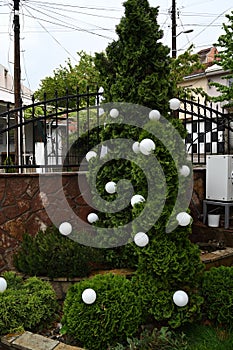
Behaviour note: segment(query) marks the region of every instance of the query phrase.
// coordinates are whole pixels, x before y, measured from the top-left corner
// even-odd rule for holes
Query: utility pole
[[[21,78],[20,57],[20,33],[19,12],[19,6],[20,0],[14,0],[14,21],[13,19],[14,27],[14,95],[15,99],[14,104],[15,102],[15,108],[19,108],[21,105]]]
[[[172,0],[172,9],[171,13],[172,25],[172,57],[175,58],[176,58],[177,54],[176,39],[177,36],[176,31],[176,0]]]
[[[20,55],[20,32],[19,11],[19,6],[20,0],[13,0],[14,2],[14,17],[13,21],[14,27],[14,105],[15,109],[20,108],[21,106],[21,76]],[[15,141],[15,164],[17,165],[19,162],[19,141],[18,128],[16,128],[15,131],[14,135]],[[15,112],[15,124],[16,126],[19,122],[19,112]]]

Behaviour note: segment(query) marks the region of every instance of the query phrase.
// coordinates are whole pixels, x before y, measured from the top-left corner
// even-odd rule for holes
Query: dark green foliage
[[[21,246],[18,252],[14,257],[14,263],[17,269],[22,272],[29,275],[46,276],[53,278],[58,277],[82,277],[87,276],[90,272],[93,264],[100,263],[102,259],[102,253],[100,250],[85,246],[83,246],[67,237],[61,235],[56,227],[49,227],[44,231],[39,231],[35,238],[28,234],[24,234]]]
[[[218,82],[212,82],[211,85],[215,86],[220,94],[219,96],[213,98],[211,100],[224,102],[225,107],[233,107],[233,86],[232,82],[233,76],[233,61],[232,57],[233,47],[233,42],[232,38],[233,34],[233,10],[231,13],[226,15],[227,22],[223,23],[223,27],[224,33],[218,38],[218,42],[215,45],[220,48],[219,53],[216,57],[216,63],[221,66],[226,73],[222,78],[227,80],[228,84],[222,84]]]
[[[167,327],[163,327],[159,330],[154,328],[150,333],[147,329],[141,333],[139,339],[135,338],[128,338],[127,341],[128,345],[124,346],[125,345],[119,344],[110,350],[188,350],[187,341],[185,334],[181,333],[181,334],[170,331]]]
[[[188,237],[187,229],[179,227],[168,236],[165,231],[158,230],[156,231],[152,230],[149,234],[155,234],[156,238],[151,237],[150,245],[143,249],[138,249],[139,259],[138,268],[132,282],[135,283],[135,287],[139,290],[140,297],[144,306],[143,308],[148,313],[144,313],[145,321],[151,317],[162,324],[166,324],[173,328],[177,328],[186,323],[192,322],[200,317],[201,307],[203,300],[198,290],[203,269],[202,264],[200,264],[199,251],[198,247],[192,244]],[[173,301],[173,294],[180,289],[185,290],[189,297],[189,303],[184,307],[177,307]]]
[[[74,337],[78,341],[86,348],[90,350],[100,350],[107,349],[108,345],[114,345],[118,342],[125,342],[126,338],[135,335],[141,323],[142,313],[141,304],[134,291],[131,282],[123,276],[109,274],[104,275],[97,275],[91,279],[83,281],[74,285],[69,288],[64,304],[64,316],[62,320],[63,328],[63,332]],[[97,295],[96,301],[92,305],[88,305],[83,302],[81,297],[83,292],[86,288],[90,288],[94,289]]]
[[[106,101],[120,102],[121,101],[135,103],[152,108],[156,108],[163,112],[167,111],[167,97],[173,97],[175,85],[172,79],[166,79],[170,72],[169,67],[170,62],[169,53],[169,48],[163,45],[161,41],[163,34],[157,22],[158,8],[150,7],[147,0],[129,0],[124,2],[125,13],[116,29],[118,40],[112,42],[106,49],[106,53],[96,54],[95,65],[99,69],[102,80],[101,84],[104,88]]]
[[[204,273],[203,283],[202,288],[202,294],[204,298],[203,310],[206,317],[215,323],[219,325],[227,326],[232,328],[233,320],[233,267],[228,267],[223,266],[216,268],[214,267]]]
[[[19,277],[16,276],[12,273],[7,272],[2,276],[6,279],[8,286],[6,291],[0,294],[0,334],[3,335],[18,330],[23,330],[37,331],[47,325],[57,317],[58,305],[55,293],[50,284],[35,277],[28,278],[25,282]]]

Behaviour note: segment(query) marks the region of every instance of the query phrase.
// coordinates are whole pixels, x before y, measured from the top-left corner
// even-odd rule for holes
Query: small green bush
[[[233,321],[233,267],[228,267],[223,266],[216,268],[214,267],[204,273],[203,283],[202,287],[202,291],[204,299],[203,310],[207,318],[212,321],[219,325],[222,325],[232,327]]]
[[[8,272],[3,275],[7,282],[7,287],[6,291],[0,294],[0,334],[3,335],[19,329],[23,329],[27,330],[36,331],[49,324],[53,319],[57,317],[58,305],[56,298],[56,295],[50,284],[35,277],[28,278],[25,282],[22,279],[11,272]]]
[[[151,331],[145,330],[141,333],[139,338],[127,338],[127,345],[119,344],[115,347],[110,350],[188,350],[187,340],[184,333],[177,333],[170,331],[168,327],[163,327],[159,330],[155,328]]]
[[[37,275],[38,276],[47,276],[52,278],[59,277],[83,277],[89,275],[94,263],[100,263],[102,258],[100,250],[82,245],[74,241],[67,237],[61,235],[56,227],[49,227],[44,231],[39,231],[37,235],[33,237],[26,232],[23,236],[23,240],[19,250],[14,257],[14,264],[18,271],[22,272],[31,276]]]
[[[134,336],[139,328],[141,322],[142,310],[139,300],[133,290],[131,282],[123,276],[108,274],[103,275],[97,275],[91,279],[75,284],[68,290],[64,304],[64,313],[62,321],[62,332],[73,337],[83,346],[90,350],[101,350],[106,349],[110,345],[112,346],[117,344],[117,342],[124,342],[129,337]],[[94,289],[97,295],[96,301],[90,305],[85,304],[82,300],[82,293],[86,288],[90,288]]]

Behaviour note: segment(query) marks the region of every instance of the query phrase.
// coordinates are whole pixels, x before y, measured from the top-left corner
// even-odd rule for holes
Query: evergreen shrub
[[[204,298],[203,311],[206,317],[218,325],[222,325],[232,327],[233,321],[233,267],[228,267],[223,266],[219,267],[214,267],[204,273],[202,289],[202,293]]]
[[[60,234],[58,229],[55,226],[49,227],[44,231],[39,231],[37,235],[34,237],[27,233],[23,234],[23,240],[19,250],[14,257],[14,263],[17,270],[31,276],[35,275],[40,276],[47,276],[51,278],[60,277],[84,277],[88,275],[95,263],[100,263],[102,259],[102,253],[100,250],[85,246],[82,245]]]
[[[25,281],[20,277],[16,276],[13,272],[6,272],[3,276],[7,282],[7,289],[2,293],[0,293],[0,334],[2,335],[19,330],[27,330],[35,332],[41,329],[47,325],[57,317],[58,305],[55,292],[49,283],[41,280],[36,277],[30,277]]]
[[[142,310],[139,300],[133,290],[131,282],[123,276],[110,274],[98,275],[90,279],[85,280],[75,284],[69,288],[64,304],[64,312],[62,322],[63,327],[62,332],[73,337],[83,346],[90,350],[101,350],[106,349],[111,345],[115,345],[119,342],[125,342],[127,338],[135,335],[141,323]],[[91,288],[95,290],[97,297],[95,302],[91,305],[85,304],[82,300],[82,293],[86,288]]]

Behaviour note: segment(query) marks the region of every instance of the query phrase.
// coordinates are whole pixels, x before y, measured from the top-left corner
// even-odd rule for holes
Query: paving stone
[[[85,350],[82,348],[73,346],[67,345],[63,343],[59,343],[58,347],[57,345],[56,348],[53,350]]]
[[[1,338],[1,342],[6,345],[10,346],[12,342],[16,340],[18,337],[22,335],[22,333],[13,333],[15,334],[10,334],[6,335]]]
[[[18,349],[23,350],[53,350],[59,343],[59,341],[53,340],[42,336],[37,334],[34,334],[30,332],[26,332],[23,334],[14,341],[12,343],[13,346]]]

